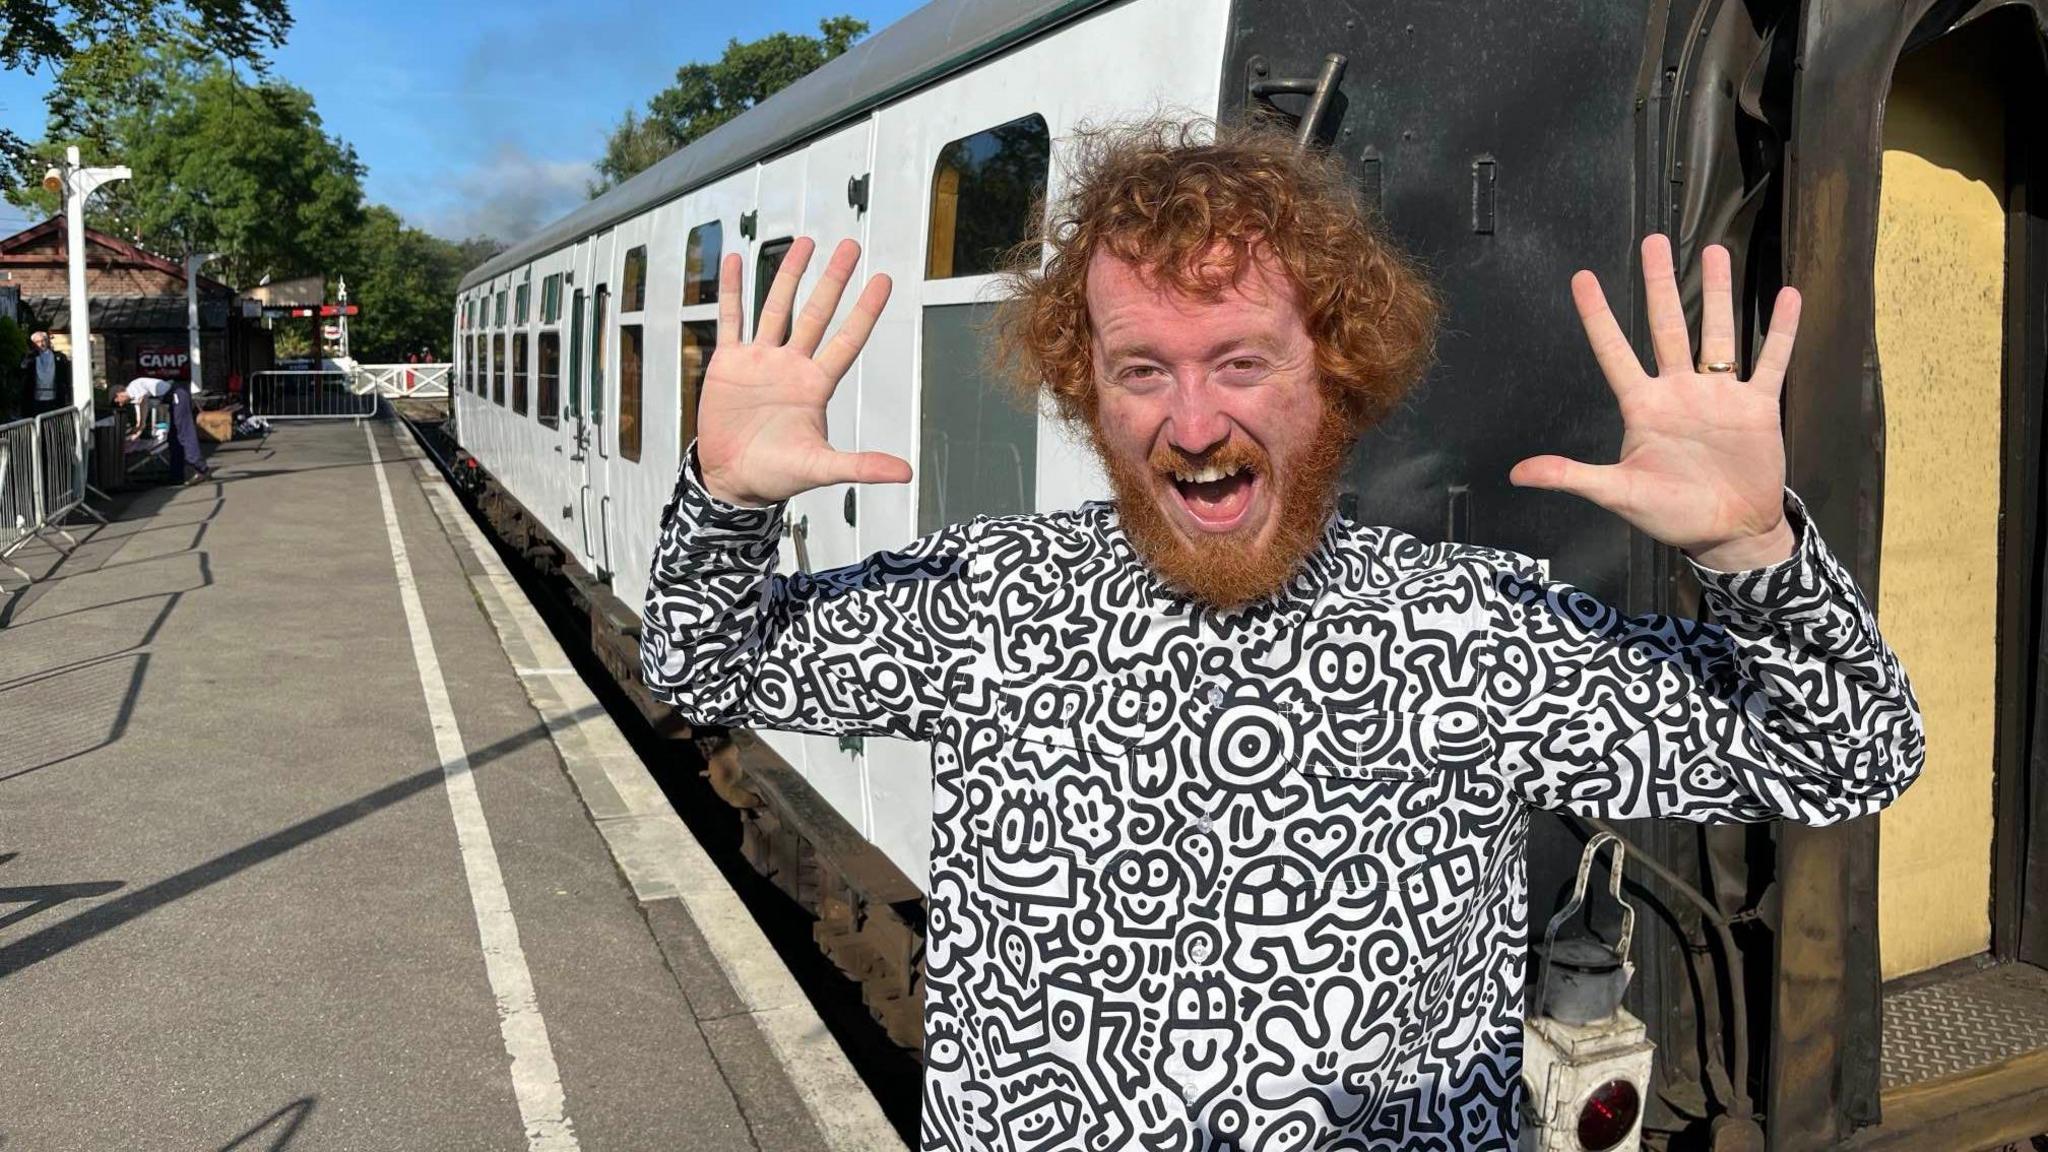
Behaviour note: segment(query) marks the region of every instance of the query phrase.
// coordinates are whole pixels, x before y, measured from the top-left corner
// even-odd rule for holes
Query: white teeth
[[[1208,483],[1222,480],[1235,475],[1243,469],[1239,467],[1233,467],[1227,470],[1215,465],[1210,465],[1195,471],[1178,471],[1174,474],[1178,480],[1188,483]]]

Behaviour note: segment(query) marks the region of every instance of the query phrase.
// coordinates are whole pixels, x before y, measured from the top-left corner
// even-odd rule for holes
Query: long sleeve
[[[1870,607],[1788,492],[1787,512],[1799,540],[1792,558],[1749,572],[1721,573],[1695,566],[1710,618],[1627,617],[1568,586],[1544,582],[1529,565],[1498,577],[1490,700],[1501,768],[1513,790],[1533,806],[1612,818],[1667,817],[1700,820],[1788,820],[1821,825],[1875,812],[1895,799],[1921,770],[1925,746],[1920,714],[1899,661],[1880,636]]]
[[[819,733],[927,738],[969,669],[979,633],[968,593],[968,554],[973,525],[952,528],[922,539],[901,552],[876,554],[857,564],[824,573],[774,574],[784,510],[740,508],[717,500],[703,489],[692,445],[664,515],[643,612],[641,659],[643,680],[656,695],[676,705],[692,723],[758,726]]]

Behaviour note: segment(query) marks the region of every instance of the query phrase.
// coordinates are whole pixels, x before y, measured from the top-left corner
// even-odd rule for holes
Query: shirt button
[[[1208,816],[1204,815],[1197,818],[1196,825],[1200,831],[1207,832],[1213,828],[1213,822]]]
[[[1195,963],[1204,963],[1209,959],[1211,946],[1206,937],[1197,936],[1190,939],[1186,946],[1185,951],[1188,961]]]
[[[1224,690],[1219,686],[1212,685],[1207,690],[1206,695],[1207,703],[1213,707],[1221,707],[1225,698]]]
[[[1195,1104],[1199,1098],[1200,1093],[1196,1086],[1192,1085],[1185,1085],[1182,1089],[1182,1095],[1185,1102],[1191,1105]]]

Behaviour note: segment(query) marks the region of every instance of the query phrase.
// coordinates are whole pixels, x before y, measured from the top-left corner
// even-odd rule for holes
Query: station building
[[[98,386],[143,375],[186,378],[189,354],[185,274],[182,259],[164,256],[99,231],[87,229],[86,269],[93,371]],[[0,286],[18,295],[17,318],[28,329],[48,329],[55,349],[70,355],[70,314],[67,235],[62,217],[53,217],[0,240]],[[203,375],[201,390],[227,391],[231,373],[244,377],[270,367],[274,359],[272,335],[263,325],[260,303],[239,294],[234,288],[202,274],[197,278]]]

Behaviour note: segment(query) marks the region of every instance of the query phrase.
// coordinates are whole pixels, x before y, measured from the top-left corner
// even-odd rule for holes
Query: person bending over
[[[169,461],[173,483],[195,484],[211,477],[211,470],[205,463],[198,435],[190,386],[187,382],[143,376],[135,378],[123,389],[115,392],[112,398],[116,405],[129,404],[136,408],[136,427],[129,437],[131,441],[141,439],[152,415],[143,408],[145,402],[168,404],[170,426]],[[192,470],[191,477],[185,477],[184,470],[188,462]]]
[[[779,268],[752,342],[741,342],[739,258],[722,265],[719,343],[653,562],[641,640],[644,681],[695,723],[930,740],[933,750],[923,1149],[1510,1148],[1515,1140],[1528,922],[1525,848],[1532,807],[1621,819],[1840,821],[1878,811],[1921,770],[1923,729],[1906,677],[1858,590],[1787,491],[1778,402],[1801,302],[1785,288],[1751,374],[1739,376],[1728,253],[1706,249],[1703,331],[1695,360],[1665,237],[1641,244],[1656,369],[1639,364],[1590,271],[1570,291],[1625,425],[1618,461],[1604,466],[1539,454],[1514,466],[1512,482],[1584,496],[1690,558],[1710,619],[1624,615],[1546,577],[1527,556],[1424,540],[1333,515],[1337,477],[1356,439],[1395,404],[1428,359],[1433,297],[1357,206],[1334,163],[1276,135],[1154,122],[1084,137],[1070,191],[1044,224],[1044,261],[1013,274],[1004,335],[1043,400],[1095,448],[1116,499],[1070,510],[973,520],[835,572],[775,574],[784,501],[821,485],[907,482],[906,461],[829,445],[825,405],[885,308],[889,281],[871,277],[836,335],[826,330],[860,253],[842,242],[802,312],[793,298],[813,245],[800,239]]]

